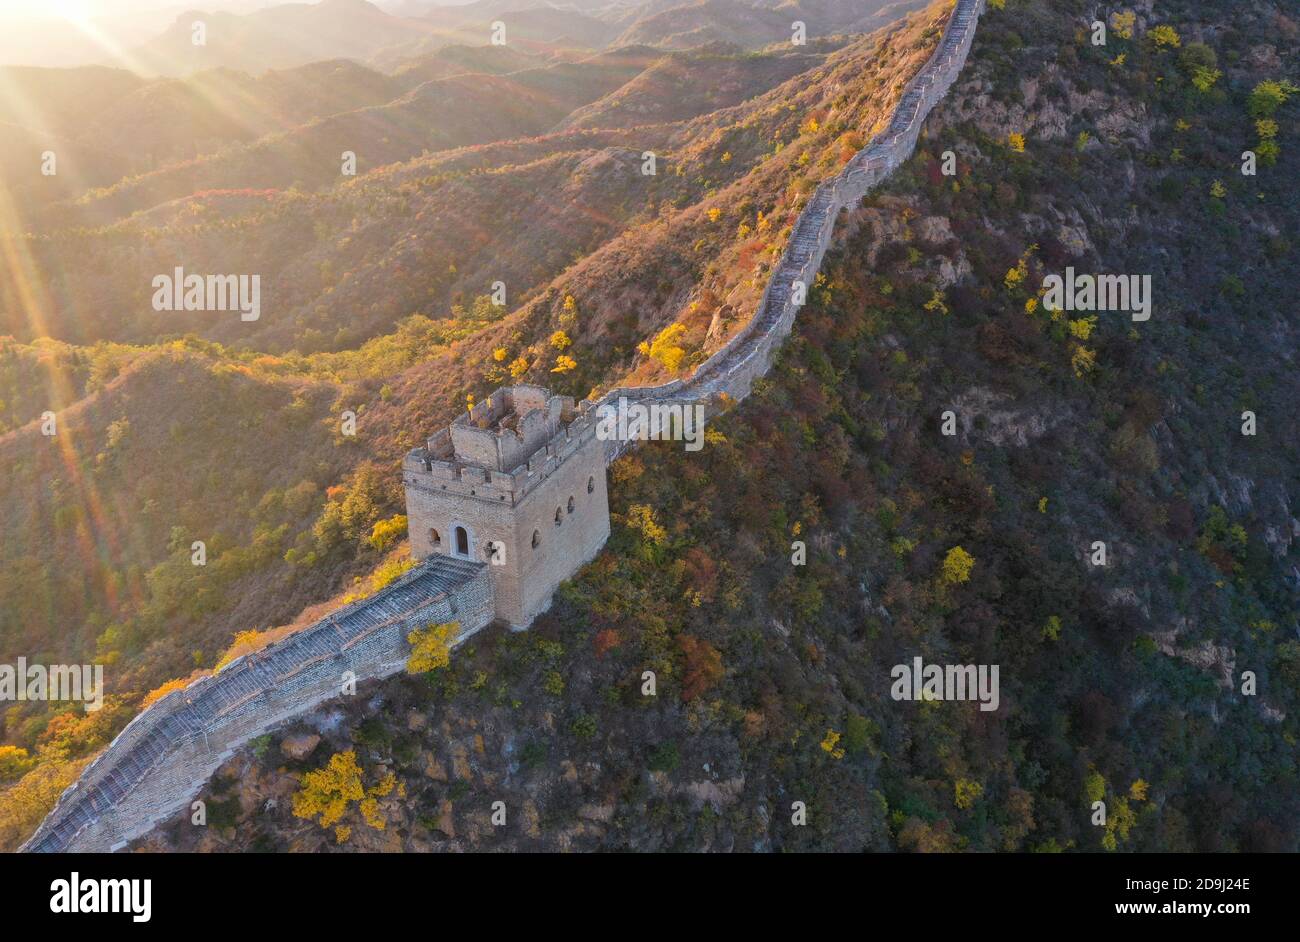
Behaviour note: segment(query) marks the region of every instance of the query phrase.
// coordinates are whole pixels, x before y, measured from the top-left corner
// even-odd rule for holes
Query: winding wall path
[[[311,707],[340,695],[349,676],[357,683],[394,674],[404,668],[410,650],[405,638],[412,629],[432,623],[461,622],[457,644],[493,620],[493,595],[486,564],[435,555],[374,596],[352,604],[259,651],[237,659],[218,672],[166,695],[135,718],[67,790],[22,851],[113,851],[190,805],[199,789],[225,760],[250,740]]]
[[[430,622],[461,621],[459,643],[490,622],[494,608],[485,565],[435,555],[376,595],[346,607],[276,643],[160,699],[135,718],[64,793],[23,851],[102,851],[119,849],[186,807],[218,767],[247,741],[339,694],[342,679],[350,674],[357,682],[396,674],[405,665],[407,632]],[[854,205],[913,153],[925,117],[957,78],[968,55],[984,0],[958,0],[936,51],[907,87],[888,126],[835,177],[822,183],[803,209],[751,321],[685,380],[654,387],[616,388],[588,407],[615,404],[620,398],[654,402],[713,402],[722,393],[738,401],[749,394],[754,380],[768,371],[773,355],[792,328],[799,306],[794,299],[796,282],[810,287],[832,238],[839,210]],[[635,443],[610,441],[606,458],[610,463]]]
[[[769,371],[773,355],[790,332],[800,304],[795,302],[795,285],[802,282],[805,292],[811,287],[833,235],[839,211],[855,205],[913,153],[925,118],[956,80],[968,56],[985,0],[958,0],[937,49],[905,89],[888,127],[859,152],[838,175],[822,183],[802,211],[751,321],[699,367],[691,378],[652,387],[615,388],[595,403],[597,407],[616,404],[620,398],[643,401],[707,402],[724,393],[736,401],[748,396],[754,380]],[[607,460],[613,462],[636,442],[610,441]]]

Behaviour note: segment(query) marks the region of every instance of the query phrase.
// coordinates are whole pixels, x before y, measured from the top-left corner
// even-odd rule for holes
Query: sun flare
[[[78,24],[85,24],[91,19],[92,13],[90,5],[86,0],[48,0],[48,2],[38,5],[36,9],[42,9],[59,18]]]

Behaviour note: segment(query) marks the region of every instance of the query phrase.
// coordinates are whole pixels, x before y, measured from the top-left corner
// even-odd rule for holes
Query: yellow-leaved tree
[[[1162,49],[1168,47],[1177,48],[1181,47],[1181,37],[1174,28],[1166,24],[1161,24],[1151,29],[1148,34],[1158,49]]]
[[[0,806],[0,850],[11,851],[36,828],[49,812],[65,789],[76,780],[81,770],[91,759],[87,757],[76,760],[51,759],[36,766],[5,790]]]
[[[970,809],[983,794],[984,789],[981,783],[970,779],[958,778],[954,784],[954,800],[957,807],[964,810]]]
[[[626,522],[629,527],[640,532],[647,541],[658,546],[664,545],[667,540],[667,530],[655,521],[653,511],[649,505],[641,504],[629,505]]]
[[[389,518],[377,521],[373,525],[369,539],[370,545],[375,549],[382,552],[387,550],[394,543],[401,539],[406,534],[408,521],[406,516],[400,514]]]
[[[338,822],[346,812],[350,803],[365,798],[365,792],[361,779],[361,772],[354,750],[334,754],[325,767],[305,774],[302,778],[300,790],[293,795],[293,814],[301,818],[316,818],[321,826],[327,828]]]
[[[670,372],[678,372],[685,355],[685,350],[677,343],[687,331],[684,324],[675,323],[664,329],[649,343],[644,342],[638,345],[639,352],[659,362]]]
[[[575,298],[571,295],[566,295],[563,304],[561,313],[559,319],[559,323],[561,330],[566,331],[576,326],[578,321],[578,311]]]
[[[368,789],[365,798],[360,802],[359,809],[364,819],[369,826],[381,831],[385,829],[387,821],[378,804],[378,799],[388,796],[398,784],[395,774],[390,771],[378,784]],[[405,786],[400,786],[399,791],[400,796],[405,794]]]
[[[459,630],[459,621],[429,625],[424,628],[409,632],[407,641],[413,646],[406,665],[407,673],[418,674],[445,667],[449,664],[451,647]]]
[[[141,702],[141,709],[148,707],[172,691],[183,689],[191,682],[191,677],[174,679],[166,682],[148,693]],[[1,751],[7,747],[0,747]]]
[[[0,782],[7,781],[21,777],[35,765],[35,760],[30,757],[27,749],[10,745],[0,745]]]
[[[942,566],[942,579],[945,584],[960,584],[968,581],[975,562],[975,558],[960,546],[955,546],[947,553]]]

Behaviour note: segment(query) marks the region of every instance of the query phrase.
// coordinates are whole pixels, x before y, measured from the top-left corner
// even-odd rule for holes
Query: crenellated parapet
[[[425,446],[412,449],[403,460],[403,484],[412,488],[515,507],[563,464],[595,437],[597,431],[596,406],[587,402],[576,405],[572,397],[552,395],[542,387],[525,385],[501,388],[429,438]]]
[[[554,395],[542,387],[523,385],[499,389],[405,456],[403,470],[411,551],[418,560],[442,554],[488,563],[498,617],[515,627],[523,627],[548,606],[556,588],[599,551],[609,533],[605,447],[598,437],[597,410],[587,402],[576,406],[572,397]]]

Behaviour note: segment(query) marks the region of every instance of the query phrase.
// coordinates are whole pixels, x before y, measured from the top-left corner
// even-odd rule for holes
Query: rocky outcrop
[[[286,758],[297,761],[307,758],[315,749],[321,740],[320,735],[305,733],[285,737],[280,747]]]

